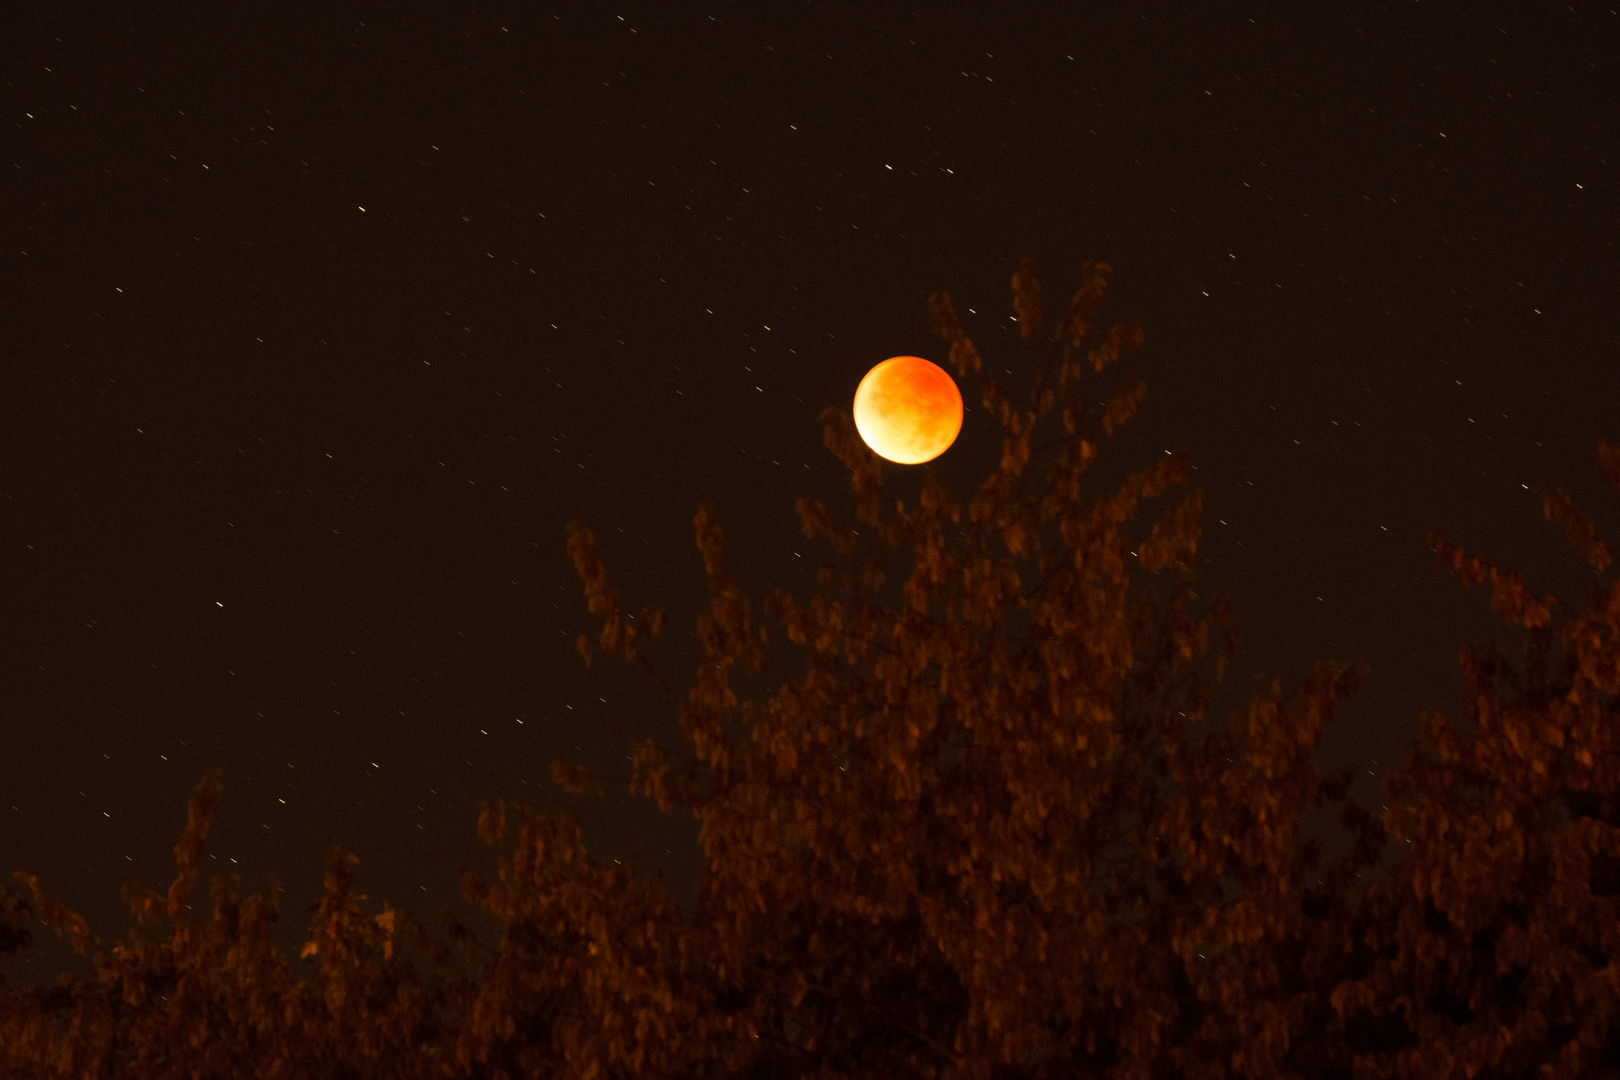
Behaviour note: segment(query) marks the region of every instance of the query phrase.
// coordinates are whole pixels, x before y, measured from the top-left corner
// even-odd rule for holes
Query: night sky
[[[823,549],[806,546],[791,507],[802,493],[848,510],[847,473],[822,443],[820,409],[848,406],[864,371],[896,353],[946,360],[925,301],[948,288],[987,363],[1017,390],[1034,354],[1018,339],[1007,280],[1032,255],[1050,311],[1062,308],[1088,259],[1116,269],[1104,322],[1142,317],[1145,348],[1095,380],[1099,399],[1137,377],[1150,386],[1141,416],[1104,449],[1087,500],[1172,448],[1186,448],[1205,499],[1200,589],[1233,593],[1243,646],[1219,719],[1271,673],[1289,686],[1318,659],[1366,659],[1372,672],[1326,736],[1319,761],[1364,763],[1357,796],[1377,808],[1376,774],[1400,757],[1428,707],[1457,718],[1461,645],[1511,636],[1424,546],[1428,527],[1580,606],[1592,573],[1539,511],[1538,485],[1562,485],[1610,543],[1620,541],[1620,508],[1595,466],[1599,438],[1619,439],[1620,17],[1610,5],[1182,4],[1039,12],[1011,5],[684,4],[493,7],[330,5],[7,5],[0,23],[0,868],[32,870],[108,938],[127,926],[120,883],[166,886],[188,792],[215,765],[226,783],[209,848],[213,867],[284,885],[283,942],[300,940],[331,842],[358,853],[361,890],[427,916],[458,902],[459,868],[493,864],[473,833],[479,800],[500,795],[581,815],[593,854],[657,870],[689,905],[700,861],[694,824],[629,796],[567,797],[547,779],[555,757],[625,775],[630,740],[651,735],[685,759],[675,712],[645,671],[608,661],[586,671],[573,639],[594,627],[564,548],[566,522],[585,521],[627,609],[664,604],[672,617],[652,660],[683,691],[700,654],[691,627],[706,590],[690,519],[705,499],[718,507],[735,576],[757,599],[778,582],[807,594]],[[999,458],[999,432],[970,387],[962,437],[933,467],[964,501]],[[28,982],[59,970],[54,946],[13,959],[7,977]],[[884,468],[894,494],[915,496],[923,466]]]

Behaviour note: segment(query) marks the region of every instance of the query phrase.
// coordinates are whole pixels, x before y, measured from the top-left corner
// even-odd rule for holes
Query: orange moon
[[[951,446],[963,426],[963,400],[954,381],[945,370],[925,359],[914,356],[895,356],[876,365],[864,376],[856,391],[853,410],[856,427],[864,442],[881,457],[899,464],[918,464],[933,460]]]

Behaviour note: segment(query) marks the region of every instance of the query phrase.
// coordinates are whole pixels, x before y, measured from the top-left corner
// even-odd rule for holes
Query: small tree
[[[420,977],[416,966],[395,949],[396,933],[430,950],[445,971],[455,971],[446,951],[399,911],[365,912],[365,897],[352,891],[356,859],[335,847],[329,855],[324,895],[313,905],[309,940],[302,952],[315,969],[299,980],[271,937],[279,906],[274,888],[242,898],[236,876],[213,876],[208,916],[195,911],[198,871],[221,784],[217,771],[204,778],[189,803],[187,824],[175,848],[177,875],[165,894],[126,887],[134,925],[127,939],[105,948],[93,940],[88,925],[27,875],[21,875],[44,922],[82,953],[94,949],[95,974],[87,979],[63,978],[61,986],[0,992],[0,1073],[9,1077],[63,1078],[116,1077],[140,1078],[251,1077],[277,1080],[316,1076],[395,1078],[445,1076],[448,1062],[440,1026],[454,1005],[454,984]]]

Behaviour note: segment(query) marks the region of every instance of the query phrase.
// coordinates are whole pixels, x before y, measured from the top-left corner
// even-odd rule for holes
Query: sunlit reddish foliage
[[[1144,528],[1140,510],[1186,484],[1185,457],[1171,453],[1101,497],[1084,490],[1100,442],[1137,412],[1144,386],[1120,387],[1099,414],[1088,382],[1143,342],[1139,323],[1118,323],[1083,351],[1111,269],[1090,263],[1062,319],[1044,342],[1034,264],[1025,259],[1012,283],[1022,336],[1037,350],[1021,405],[1003,395],[942,291],[929,298],[932,325],[1004,434],[999,463],[964,506],[928,471],[915,506],[886,496],[881,465],[838,409],[823,413],[826,444],[849,469],[856,515],[845,524],[817,500],[798,501],[803,530],[830,548],[814,596],[774,591],[758,610],[726,573],[722,526],[707,506],[693,521],[711,599],[697,626],[704,656],[679,716],[696,758],[679,766],[649,740],[634,746],[631,790],[699,821],[705,864],[695,916],[686,919],[657,883],[590,859],[577,823],[494,802],[483,808],[477,834],[501,856],[494,882],[469,875],[463,888],[504,930],[492,951],[452,922],[443,938],[353,892],[354,857],[334,850],[298,966],[273,949],[274,894],[239,897],[234,879],[215,879],[208,914],[194,913],[197,870],[220,782],[203,780],[176,851],[177,878],[166,894],[128,891],[135,926],[124,941],[96,948],[96,976],[40,990],[0,990],[0,1072],[25,1077],[1033,1077],[1489,1077],[1618,1075],[1620,987],[1620,762],[1614,732],[1620,677],[1620,585],[1595,587],[1589,611],[1564,621],[1517,576],[1433,538],[1442,560],[1471,584],[1490,578],[1495,611],[1530,634],[1521,671],[1494,645],[1464,653],[1471,735],[1428,714],[1422,744],[1384,781],[1392,809],[1379,821],[1349,800],[1350,769],[1323,779],[1311,759],[1338,702],[1353,692],[1361,665],[1319,664],[1286,699],[1276,682],[1221,730],[1193,738],[1236,641],[1224,598],[1200,605],[1193,579],[1202,496],[1187,491]],[[572,526],[567,545],[601,630],[580,637],[580,653],[636,661],[667,687],[649,657],[664,614],[623,615],[588,530]],[[21,948],[33,917],[89,950],[90,929],[28,877],[0,894],[0,950]],[[1302,814],[1333,805],[1352,843],[1331,866],[1299,835]],[[1561,491],[1543,505],[1599,572],[1609,552]],[[603,791],[609,780],[558,762],[552,776],[570,790]],[[1620,491],[1620,452],[1600,445],[1600,468]],[[1387,877],[1372,873],[1392,840],[1398,857]]]

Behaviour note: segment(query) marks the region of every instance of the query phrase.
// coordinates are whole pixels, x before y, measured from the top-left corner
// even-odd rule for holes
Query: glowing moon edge
[[[947,371],[921,357],[896,355],[874,366],[862,379],[855,394],[854,413],[856,427],[864,442],[878,455],[897,464],[921,464],[937,458],[954,443],[963,423],[963,406],[960,391]]]

